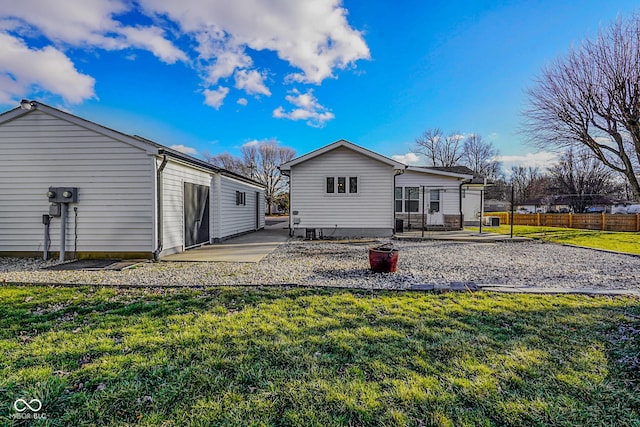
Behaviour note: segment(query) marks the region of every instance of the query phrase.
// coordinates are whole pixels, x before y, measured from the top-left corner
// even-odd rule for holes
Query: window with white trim
[[[335,177],[331,176],[326,178],[325,183],[325,194],[358,194],[358,177],[352,176],[337,176]]]
[[[430,212],[439,212],[440,210],[440,190],[430,190],[429,209]]]
[[[402,213],[419,212],[419,187],[395,187],[395,211]]]
[[[246,192],[244,192],[236,191],[236,204],[237,206],[242,205],[246,205]]]

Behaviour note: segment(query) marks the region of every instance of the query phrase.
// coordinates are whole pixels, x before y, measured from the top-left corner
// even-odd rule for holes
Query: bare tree
[[[556,164],[549,168],[552,190],[557,194],[566,198],[574,212],[582,212],[595,201],[600,199],[604,196],[610,196],[619,192],[620,186],[615,177],[615,172],[593,156],[592,152],[584,148],[579,151],[569,148],[560,158]]]
[[[202,154],[206,161],[257,181],[265,185],[265,196],[268,214],[272,214],[272,204],[277,200],[278,196],[288,191],[288,183],[282,176],[278,168],[281,164],[295,158],[295,150],[282,146],[275,140],[244,144],[241,149],[241,156],[237,157],[227,153],[213,156]]]
[[[447,167],[456,166],[462,157],[463,137],[459,132],[453,132],[445,137],[441,129],[437,128],[429,128],[420,137],[416,138],[416,151],[425,156],[430,164],[429,166]]]
[[[464,141],[461,160],[463,165],[468,167],[479,175],[495,180],[500,176],[501,168],[501,163],[497,160],[499,152],[490,142],[485,142],[480,134],[470,134]]]
[[[511,184],[514,189],[516,203],[521,203],[534,198],[542,197],[547,195],[548,180],[541,172],[538,168],[519,166],[513,166],[511,170]]]
[[[623,174],[628,181],[635,199],[640,200],[640,186],[638,175],[640,168],[640,15],[635,14],[628,19],[618,19],[608,28],[600,33],[595,41],[587,40],[580,46],[570,51],[566,57],[558,60],[543,70],[535,86],[528,91],[530,105],[524,113],[525,121],[524,130],[528,132],[531,139],[541,147],[555,149],[573,146],[587,147],[599,161],[609,168]]]
[[[242,175],[246,175],[246,170],[243,163],[241,159],[238,158],[227,152],[222,153],[217,155],[213,155],[207,152],[201,153],[205,161],[214,165],[225,169],[238,174]]]

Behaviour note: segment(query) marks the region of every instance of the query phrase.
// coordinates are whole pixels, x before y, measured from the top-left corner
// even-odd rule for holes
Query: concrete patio
[[[220,243],[206,245],[162,258],[162,261],[175,262],[225,262],[248,263],[257,263],[289,239],[287,217],[267,217],[264,229],[226,240]]]
[[[463,242],[484,242],[488,243],[501,242],[523,242],[532,240],[528,238],[515,236],[512,238],[508,235],[499,234],[490,232],[484,232],[480,233],[476,231],[464,230],[441,231],[415,230],[401,232],[395,234],[393,238],[396,240],[413,241],[432,240],[460,241]]]

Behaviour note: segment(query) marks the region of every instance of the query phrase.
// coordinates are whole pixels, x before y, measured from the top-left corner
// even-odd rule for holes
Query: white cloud
[[[0,103],[8,104],[21,97],[32,88],[43,90],[58,94],[69,103],[78,103],[95,96],[94,89],[95,80],[90,76],[80,73],[69,58],[62,52],[50,46],[39,49],[31,49],[23,41],[4,33],[0,33]]]
[[[248,104],[248,100],[245,98],[240,98],[237,100],[237,104],[244,106],[246,106]]]
[[[336,117],[328,109],[320,104],[313,94],[313,89],[308,89],[306,93],[300,93],[297,89],[293,89],[290,94],[286,96],[286,100],[297,107],[289,112],[286,112],[282,106],[276,108],[273,112],[273,117],[278,118],[283,118],[291,120],[306,120],[308,125],[315,127],[322,127],[328,121]]]
[[[270,90],[265,86],[264,81],[265,76],[257,71],[255,70],[239,70],[235,72],[235,87],[244,91],[248,94],[261,94],[269,97],[271,94]]]
[[[67,0],[63,2],[55,2],[44,0],[19,1],[3,2],[0,18],[10,17],[20,23],[24,32],[36,29],[53,42],[79,46],[87,45],[100,47],[108,49],[116,49],[125,47],[123,40],[119,39],[115,33],[121,25],[111,17],[115,15],[126,12],[128,7],[124,0]]]
[[[414,153],[409,152],[403,155],[392,155],[391,158],[401,163],[408,165],[419,165],[424,163],[419,156]]]
[[[157,27],[126,27],[120,31],[125,35],[127,40],[132,46],[142,48],[148,50],[165,63],[172,64],[179,60],[182,61],[188,61],[186,54],[176,47],[169,41],[163,37],[164,31]]]
[[[222,106],[223,102],[229,91],[229,88],[220,86],[218,89],[214,90],[207,89],[203,92],[205,96],[205,104],[214,108],[218,109]]]
[[[512,166],[537,167],[544,169],[557,161],[558,155],[552,152],[540,152],[536,153],[527,153],[524,155],[506,155],[498,156],[497,160],[503,163],[503,167],[506,171],[510,171]]]
[[[254,147],[258,145],[262,142],[267,141],[267,140],[252,140],[242,144],[242,147]]]
[[[352,28],[347,20],[347,11],[342,5],[342,0],[312,0],[308,1],[286,0],[238,0],[231,2],[224,0],[67,0],[60,2],[45,0],[5,1],[0,10],[0,30],[23,42],[28,50],[37,50],[31,43],[35,39],[43,53],[48,45],[60,54],[69,49],[129,50],[126,57],[135,61],[137,50],[147,50],[165,63],[188,62],[201,76],[204,89],[216,86],[223,80],[234,79],[234,87],[249,94],[270,96],[271,92],[265,83],[265,78],[271,71],[253,62],[259,58],[253,52],[270,51],[290,66],[281,80],[317,84],[328,78],[333,78],[337,70],[355,67],[358,60],[370,58],[370,52],[361,32]],[[284,114],[296,118],[305,116],[316,125],[334,117],[326,110],[314,112],[304,109]],[[219,109],[222,92],[215,94],[209,89],[205,89],[205,103]],[[131,26],[129,18],[135,14],[150,26]],[[8,73],[7,68],[0,68],[0,73]],[[233,83],[227,81],[222,84],[228,87]],[[25,80],[19,74],[15,80]],[[64,88],[65,93],[74,88]]]
[[[249,0],[240,1],[212,0],[141,0],[143,8],[161,16],[167,16],[179,24],[184,32],[199,35],[200,51],[218,56],[220,48],[224,51],[248,48],[258,51],[269,50],[277,53],[278,57],[301,71],[290,75],[291,80],[308,83],[319,83],[333,75],[333,70],[353,66],[357,60],[370,58],[370,52],[360,32],[351,28],[347,20],[347,11],[341,6],[341,0],[291,1],[277,1]]]
[[[171,145],[169,148],[182,153],[190,155],[194,155],[198,154],[198,151],[194,148],[186,146],[182,144],[177,144],[175,145]]]
[[[253,62],[251,58],[242,52],[235,50],[222,50],[222,48],[217,48],[213,54],[215,58],[214,60],[203,68],[204,78],[206,82],[213,85],[217,84],[220,79],[224,79],[230,77],[236,69],[252,66]]]

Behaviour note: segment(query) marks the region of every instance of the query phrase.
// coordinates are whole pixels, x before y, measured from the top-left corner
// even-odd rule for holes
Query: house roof
[[[407,169],[409,171],[428,173],[437,175],[453,177],[459,179],[469,180],[473,178],[473,173],[469,168],[468,172],[461,172],[458,170],[447,170],[444,168],[431,167],[423,166],[408,166]]]
[[[407,168],[407,166],[394,160],[352,143],[343,139],[342,139],[333,143],[315,150],[311,152],[285,163],[280,166],[280,170],[284,172],[290,171],[291,167],[306,161],[324,154],[339,147],[343,147],[350,149],[373,159],[389,165],[396,169],[403,170]]]
[[[464,185],[476,186],[480,186],[484,187],[485,185],[490,186],[494,185],[494,183],[490,181],[485,181],[485,177],[477,174],[471,169],[466,166],[461,166],[458,165],[449,167],[433,166],[410,166],[408,170],[419,170],[431,173],[435,173],[447,176],[461,177],[468,180]]]
[[[41,111],[50,115],[104,135],[133,146],[145,151],[151,155],[166,155],[172,158],[206,170],[212,172],[217,173],[237,179],[260,187],[265,187],[261,183],[222,168],[217,167],[200,159],[193,157],[137,135],[129,135],[63,111],[36,101],[28,101],[24,100],[20,103],[27,105],[27,108],[18,107],[8,111],[0,115],[0,125],[35,111]]]

